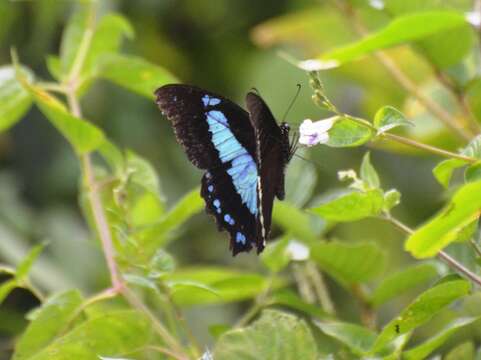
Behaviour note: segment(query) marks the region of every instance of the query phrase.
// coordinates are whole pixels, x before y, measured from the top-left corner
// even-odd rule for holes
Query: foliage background
[[[316,120],[328,115],[313,104],[307,74],[280,57],[277,50],[281,49],[300,58],[306,58],[353,40],[357,37],[339,11],[328,1],[286,0],[251,1],[231,0],[196,1],[102,0],[99,14],[113,11],[122,14],[131,22],[136,36],[124,42],[124,52],[137,55],[167,69],[183,82],[195,84],[222,94],[242,104],[245,93],[253,86],[258,89],[277,117],[281,118],[296,90],[297,82],[303,85],[300,97],[287,117],[295,125],[307,118]],[[90,295],[107,287],[109,279],[99,246],[91,237],[78,205],[79,164],[69,144],[45,119],[38,109],[33,106],[20,122],[7,132],[0,133],[0,262],[17,264],[32,246],[48,239],[49,245],[31,271],[32,281],[47,294],[75,287]],[[162,193],[168,209],[199,183],[201,173],[190,164],[175,140],[169,124],[160,114],[153,101],[133,94],[108,82],[95,83],[82,101],[85,116],[104,130],[111,140],[121,148],[129,148],[152,163],[160,179]],[[330,99],[344,112],[370,120],[381,106],[391,105],[401,110],[419,125],[410,135],[449,150],[454,150],[464,144],[442,128],[370,57],[322,74]],[[49,0],[27,1],[4,1],[0,2],[0,64],[11,64],[10,47],[16,48],[22,62],[43,78],[49,78],[45,60],[47,55],[58,53],[62,32],[74,8],[74,2]],[[414,227],[423,222],[443,205],[448,195],[431,173],[440,158],[404,147],[376,143],[371,146],[371,162],[375,165],[385,189],[396,188],[402,193],[402,202],[394,211],[397,218]],[[316,204],[342,187],[337,178],[338,170],[358,168],[367,147],[333,148],[318,146],[302,153],[313,162],[294,159],[288,171],[288,200],[301,207]],[[202,211],[187,221],[166,250],[175,257],[178,268],[217,265],[266,275],[266,268],[254,253],[231,258],[225,233],[218,233],[212,221]],[[328,229],[323,236],[348,244],[368,241],[377,244],[385,255],[385,261],[378,263],[379,276],[364,286],[372,289],[385,276],[415,262],[404,249],[404,235],[389,224],[378,219],[364,219]],[[203,345],[212,347],[215,339],[207,330],[211,324],[234,324],[251,305],[249,300],[231,303],[193,306],[184,309],[188,326]],[[0,358],[8,358],[14,337],[21,333],[26,325],[25,314],[39,303],[36,297],[24,289],[15,289],[0,307]],[[450,108],[452,100],[441,87],[430,60],[416,47],[403,46],[388,51],[422,89]],[[337,281],[328,275],[325,279],[339,320],[362,323],[362,305]],[[479,316],[480,297],[476,292],[461,304],[455,315],[451,309],[441,312],[413,338],[416,344],[459,315]],[[378,323],[384,325],[426,287],[416,287],[379,308]],[[381,27],[390,19],[367,3],[359,6],[369,29]],[[474,327],[459,333],[443,346],[445,350],[467,341],[479,341],[479,330]],[[473,266],[475,259],[471,247],[455,244],[448,250],[460,261]],[[455,66],[459,59],[468,62],[480,51],[474,35],[469,50],[451,64],[440,64],[460,79]],[[461,11],[472,9],[471,1],[455,0],[443,2],[427,1],[434,7],[444,3]],[[339,344],[319,333],[324,349],[333,349]],[[479,120],[481,110],[473,95],[471,105]],[[274,238],[282,234],[281,227],[274,226]],[[299,187],[299,178],[309,186]]]

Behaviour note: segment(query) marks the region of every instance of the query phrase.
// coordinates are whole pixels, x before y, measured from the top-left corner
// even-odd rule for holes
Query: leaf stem
[[[382,139],[383,138],[391,140],[405,145],[427,151],[440,156],[449,158],[453,158],[465,161],[469,163],[475,163],[479,161],[478,159],[460,154],[452,152],[413,140],[409,138],[397,135],[390,133],[384,133],[380,135]]]
[[[462,264],[452,257],[443,251],[438,251],[437,257],[447,264],[451,268],[459,273],[463,275],[477,285],[481,287],[481,278],[476,274],[467,268]],[[409,227],[397,219],[389,215],[381,216],[381,219],[388,221],[401,231],[408,235],[414,234],[414,230]]]

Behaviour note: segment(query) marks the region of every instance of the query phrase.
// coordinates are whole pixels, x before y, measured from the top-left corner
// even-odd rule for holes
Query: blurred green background
[[[243,105],[245,92],[256,86],[277,117],[281,118],[295,93],[297,82],[303,85],[299,98],[286,119],[295,127],[305,118],[317,120],[328,115],[313,105],[307,75],[279,56],[279,50],[304,58],[357,38],[348,25],[334,9],[323,1],[295,0],[210,0],[101,0],[100,14],[112,11],[119,12],[129,19],[135,30],[135,38],[124,43],[125,52],[138,55],[169,70],[185,83],[194,84],[226,96]],[[51,243],[31,274],[39,287],[48,291],[77,287],[88,293],[105,288],[108,279],[102,255],[95,242],[91,240],[78,206],[79,165],[69,145],[36,108],[32,108],[20,123],[7,132],[0,134],[0,262],[17,263],[32,244],[46,239]],[[184,194],[198,185],[202,173],[189,163],[180,146],[176,144],[170,125],[161,115],[154,103],[106,82],[98,82],[82,101],[85,116],[102,128],[115,143],[124,148],[130,148],[153,163],[161,180],[162,191],[168,204],[173,204]],[[56,0],[14,1],[0,0],[0,64],[10,64],[10,47],[16,47],[22,62],[47,80],[46,56],[58,53],[62,30],[73,9],[73,2]],[[405,152],[402,148],[389,149],[372,149],[371,160],[380,173],[384,189],[396,187],[402,194],[402,204],[394,211],[398,217],[413,226],[420,223],[443,203],[442,187],[434,181],[431,171],[437,159]],[[366,59],[324,74],[326,87],[333,100],[343,111],[369,119],[382,105],[392,105],[405,110],[410,117],[426,117],[378,64],[372,59]],[[358,167],[366,148],[334,149],[321,146],[302,152],[311,162],[295,158],[289,167],[297,170],[288,176],[288,199],[302,205],[315,202],[341,185],[336,178],[338,170]],[[202,212],[189,221],[168,250],[175,255],[179,264],[230,264],[237,268],[262,269],[255,253],[231,258],[226,233],[218,233],[213,222]],[[410,261],[402,246],[403,236],[389,225],[377,220],[363,220],[338,227],[327,236],[349,242],[371,240],[378,243],[388,255],[387,271],[398,268],[400,264]],[[24,313],[38,302],[27,291],[15,290],[0,308],[0,354],[2,347],[2,333],[9,334],[22,328]],[[214,306],[188,310],[188,321],[202,340],[212,341],[205,330],[208,324],[235,319],[241,306]],[[429,85],[433,72],[419,54],[407,47],[391,51],[416,81]],[[335,302],[346,320],[356,320],[352,301],[341,287],[329,281]],[[451,148],[456,148],[456,142],[432,125],[427,138]],[[385,16],[366,5],[363,13],[372,29],[384,23]],[[314,188],[301,188],[292,176],[302,177],[302,173],[310,177]],[[399,303],[383,308],[384,320],[392,316]],[[278,28],[274,19],[280,17],[288,24]],[[471,2],[459,1],[456,6],[469,7]],[[293,14],[303,14],[302,21],[297,21]],[[274,227],[274,237],[280,232]]]

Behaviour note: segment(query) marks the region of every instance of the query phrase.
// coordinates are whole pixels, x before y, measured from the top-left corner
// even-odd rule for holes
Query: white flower
[[[465,17],[468,22],[472,25],[477,28],[480,28],[481,24],[481,14],[477,11],[472,11],[474,12],[469,12],[465,14]]]
[[[384,9],[385,5],[383,0],[369,0],[369,3],[371,7],[375,9],[380,10]]]
[[[299,143],[308,146],[312,146],[318,144],[323,144],[328,142],[329,138],[328,130],[331,129],[337,118],[338,117],[334,117],[322,120],[314,122],[309,119],[304,120],[299,129],[300,134]]]
[[[300,61],[297,66],[304,70],[309,71],[318,71],[331,69],[339,66],[339,62],[335,60],[325,60],[307,59],[309,60]]]
[[[299,242],[295,240],[291,240],[286,248],[286,251],[290,258],[295,261],[304,261],[310,258],[309,257],[310,252],[308,247],[302,243]]]

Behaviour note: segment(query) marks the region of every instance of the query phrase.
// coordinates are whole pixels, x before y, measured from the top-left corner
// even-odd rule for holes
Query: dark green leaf
[[[453,360],[466,359],[466,360],[470,359],[474,359],[475,353],[475,351],[474,344],[470,341],[461,344],[457,346],[448,353],[444,358],[444,360]]]
[[[272,272],[278,272],[287,266],[290,260],[290,257],[286,250],[287,247],[290,241],[290,237],[288,234],[280,239],[274,242],[270,242],[269,244],[260,255],[260,259],[265,266]]]
[[[215,303],[224,303],[252,298],[263,292],[270,282],[265,278],[257,274],[244,271],[234,271],[228,268],[216,267],[196,267],[194,268],[186,268],[164,276],[163,280],[168,284],[177,287],[173,295],[173,299],[177,304],[182,305],[208,304]]]
[[[426,283],[439,275],[439,268],[433,263],[425,263],[408,267],[400,271],[386,277],[382,281],[373,293],[371,299],[371,303],[375,306],[379,306],[388,301],[418,286]]]
[[[481,206],[481,181],[469,183],[460,188],[455,194],[450,202],[439,214],[415,231],[407,240],[404,247],[416,257],[421,258],[434,256],[443,248],[456,239],[461,229],[473,221],[478,217]]]
[[[343,195],[333,200],[320,205],[320,206],[310,209],[310,211],[320,216],[324,219],[339,222],[348,222],[362,219],[367,217],[376,216],[382,211],[384,199],[382,191],[376,189],[363,192],[354,190],[346,195]]]
[[[292,315],[272,310],[265,310],[262,314],[261,318],[248,327],[229,331],[220,337],[215,349],[214,356],[215,360],[243,360],[247,359],[280,360],[318,360],[317,346],[310,330],[304,321],[299,319]]]
[[[377,334],[366,328],[355,324],[340,322],[326,322],[316,321],[315,325],[319,327],[324,333],[336,339],[345,345],[355,354],[361,356],[369,351],[376,339]]]
[[[459,318],[455,320],[449,324],[440,331],[436,331],[435,335],[431,338],[427,340],[423,343],[403,353],[403,359],[410,360],[424,359],[431,353],[442,345],[455,333],[460,329],[471,324],[480,318],[478,317],[472,317],[466,318]]]
[[[466,168],[464,175],[466,183],[467,182],[474,182],[480,180],[481,180],[481,164],[477,163]]]
[[[306,213],[285,201],[278,201],[274,203],[273,217],[273,221],[287,232],[289,232],[296,238],[303,242],[316,242],[318,238],[317,234],[312,229],[312,222],[309,214]]]
[[[420,295],[418,298],[401,312],[399,316],[391,321],[385,326],[375,342],[373,349],[377,351],[399,336],[411,331],[425,323],[441,310],[456,300],[467,295],[470,291],[470,285],[468,281],[462,280],[454,280],[438,284]]]
[[[16,279],[10,279],[5,281],[0,284],[0,305],[10,293],[10,292],[18,286]]]
[[[124,311],[110,312],[92,319],[85,322],[55,341],[30,359],[35,360],[93,359],[95,359],[99,356],[114,356],[127,353],[146,345],[149,341],[151,337],[151,328],[150,321],[140,312],[130,311]]]
[[[155,225],[147,226],[141,231],[138,234],[146,253],[153,253],[156,249],[165,244],[169,240],[166,236],[168,233],[173,231],[204,207],[204,203],[200,195],[198,187],[187,194],[169,210],[159,222]]]
[[[369,126],[368,124],[364,125],[359,122],[364,120],[357,121],[349,117],[344,117],[337,120],[334,124],[328,131],[329,138],[326,145],[333,147],[353,147],[361,145],[367,142],[375,135],[373,130]]]
[[[449,159],[439,162],[433,170],[433,173],[438,182],[446,188],[448,188],[451,177],[454,170],[467,164],[467,162],[459,159]]]
[[[138,57],[122,55],[113,55],[104,56],[99,71],[99,75],[129,90],[151,99],[154,99],[154,91],[159,87],[165,84],[179,82],[176,78],[163,68]]]
[[[0,67],[0,132],[4,131],[8,129],[21,119],[32,103],[30,94],[23,88],[21,84],[16,78],[15,68],[11,66]],[[25,68],[22,69],[23,74],[31,80],[33,76],[29,70]]]
[[[370,159],[370,152],[367,152],[364,156],[361,164],[360,171],[360,176],[361,178],[367,186],[367,188],[369,188],[376,189],[380,187],[380,182],[379,177],[376,170],[375,169],[372,165]]]
[[[58,336],[72,325],[71,322],[78,313],[83,301],[83,298],[78,290],[70,290],[55,295],[48,299],[36,313],[23,335],[19,339],[16,344],[13,360],[21,360],[33,358],[40,351],[47,346]]]
[[[302,299],[294,292],[290,290],[286,289],[282,289],[271,296],[268,301],[268,304],[275,305],[280,305],[306,314],[315,317],[319,319],[324,319],[329,316],[317,305],[314,305],[306,302]]]
[[[311,257],[321,269],[345,285],[354,283],[358,283],[370,280],[383,271],[385,257],[383,252],[373,243],[366,243],[346,244],[333,241],[331,242],[321,242],[311,245]]]
[[[377,130],[378,130],[378,134],[388,131],[396,127],[403,126],[413,126],[413,123],[407,120],[404,115],[400,111],[395,108],[391,106],[384,106],[376,112],[375,118],[373,123]]]

